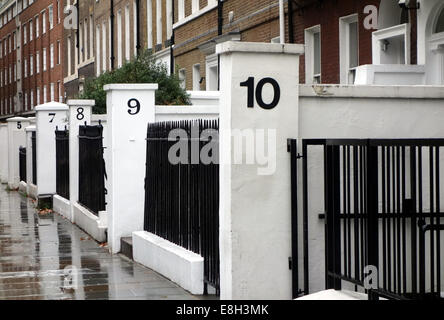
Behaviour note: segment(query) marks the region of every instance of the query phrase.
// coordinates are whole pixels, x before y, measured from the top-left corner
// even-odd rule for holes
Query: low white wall
[[[148,232],[133,232],[133,257],[135,261],[161,274],[193,294],[202,295],[204,288],[204,260],[200,255],[196,254]]]
[[[0,156],[0,183],[7,183],[8,179],[8,128],[6,123],[2,124],[4,123],[0,124],[0,151],[1,149]]]
[[[68,219],[71,219],[71,206],[70,201],[58,195],[54,195],[53,198],[53,210],[58,213],[64,217]]]
[[[187,91],[187,92],[190,96],[190,101],[193,106],[203,105],[206,106],[218,106],[219,104],[220,91]]]
[[[170,121],[191,120],[196,119],[204,119],[215,120],[219,118],[219,106],[213,106],[209,105],[203,106],[155,106],[155,122]]]
[[[91,236],[98,242],[104,242],[107,240],[106,233],[107,227],[101,221],[100,217],[95,215],[87,209],[77,203],[73,203],[72,205],[75,223],[83,230]]]
[[[411,86],[346,86],[328,85],[316,86],[300,85],[300,108],[299,133],[295,130],[293,138],[307,139],[314,138],[444,138],[444,127],[441,122],[444,117],[444,91],[442,87]],[[318,219],[318,214],[324,212],[324,198],[323,153],[321,147],[311,147],[308,154],[309,158],[308,174],[309,184],[309,219],[308,223],[309,247],[310,292],[316,292],[325,289],[324,220]],[[302,199],[302,175],[299,175],[298,187],[299,199]],[[299,210],[302,214],[302,201],[299,201]],[[299,151],[302,155],[302,144],[300,139]],[[427,197],[427,188],[425,184],[423,193]],[[299,173],[303,169],[299,162]],[[300,266],[302,266],[302,255],[300,255]]]
[[[381,65],[365,65],[359,66],[356,70],[356,76],[355,85],[390,85],[394,84],[401,85],[422,85],[426,84],[426,80],[425,65],[390,65],[385,64]]]

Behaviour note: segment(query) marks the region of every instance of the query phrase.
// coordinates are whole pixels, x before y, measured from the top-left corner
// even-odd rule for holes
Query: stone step
[[[132,237],[122,237],[121,240],[121,251],[120,253],[132,260],[133,258],[133,244]]]

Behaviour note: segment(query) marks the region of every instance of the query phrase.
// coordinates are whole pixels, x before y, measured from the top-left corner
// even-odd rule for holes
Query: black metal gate
[[[98,215],[99,211],[104,211],[106,206],[105,199],[106,192],[105,185],[106,172],[105,171],[105,163],[103,155],[104,151],[103,144],[103,125],[91,126],[79,126],[79,203],[97,215]]]
[[[314,214],[308,210],[310,201],[319,201],[314,194],[309,194],[308,168],[316,161],[322,161],[324,169],[324,195],[325,213],[318,216],[325,219],[325,288],[341,289],[345,282],[353,284],[356,291],[368,292],[370,300],[382,297],[393,299],[440,299],[443,285],[442,251],[443,247],[441,231],[444,231],[444,215],[441,209],[441,165],[444,161],[443,155],[444,139],[400,139],[396,140],[384,139],[359,139],[331,140],[315,139],[302,142],[302,197],[303,204],[302,223],[304,286],[303,290],[299,290],[299,283],[294,288],[294,294],[309,294],[309,253],[308,216]],[[322,147],[324,153],[321,158],[311,157],[310,148],[314,146]],[[296,141],[292,140],[292,168],[296,171],[298,154],[295,147]],[[297,241],[299,226],[294,224],[294,236]],[[295,242],[293,257],[298,257],[298,246]],[[296,185],[292,184],[295,198],[297,193]],[[297,219],[297,204],[293,206]],[[370,276],[376,271],[376,280]],[[322,183],[322,181],[309,181],[313,183]]]
[[[32,183],[35,185],[37,185],[37,156],[36,158],[37,153],[36,134],[35,130],[34,132],[33,130],[31,138],[32,146]]]
[[[19,147],[19,171],[20,181],[27,182],[26,162],[26,148],[24,147]]]
[[[58,127],[55,132],[56,146],[56,188],[57,194],[68,200],[70,199],[69,195],[70,191],[69,186],[70,181],[69,176],[69,131],[65,130],[59,132]]]
[[[204,266],[205,289],[207,293],[207,283],[219,291],[219,163],[203,163],[200,156],[202,149],[212,143],[216,143],[211,155],[218,159],[218,139],[214,138],[218,135],[218,121],[202,121],[189,121],[148,124],[145,197],[145,230],[155,234],[204,257]],[[181,161],[176,164],[172,163],[169,158],[170,149],[179,142],[183,142],[189,152],[185,157],[185,161]],[[186,137],[179,139],[169,139],[170,131],[181,128]],[[197,161],[193,161],[193,150],[198,152]],[[210,134],[211,138],[201,135],[204,130]],[[193,132],[197,133],[197,137],[193,136]]]

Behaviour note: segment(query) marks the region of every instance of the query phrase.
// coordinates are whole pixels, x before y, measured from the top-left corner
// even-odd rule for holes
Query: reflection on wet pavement
[[[117,299],[178,299],[182,300],[198,299],[158,274],[119,255],[112,255],[77,227],[57,214],[39,215],[30,200],[21,196],[16,192],[7,192],[4,185],[0,185],[0,300],[7,300],[88,299],[100,300]]]

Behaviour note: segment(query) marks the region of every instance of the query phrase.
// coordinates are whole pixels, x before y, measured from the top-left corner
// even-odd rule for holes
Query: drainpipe
[[[288,3],[288,25],[289,39],[289,43],[294,43],[294,35],[293,12],[293,0],[289,0]]]
[[[141,22],[140,15],[140,0],[136,0],[136,13],[137,11],[136,17],[137,21],[135,22],[137,27],[136,28],[136,55],[138,56],[140,52],[141,47],[140,36],[140,20]]]
[[[78,0],[75,6],[77,14],[77,22],[76,41],[77,42],[76,47],[78,54],[76,63],[79,64],[80,62],[80,54],[81,56],[80,47],[80,42],[79,44],[80,39],[79,35],[80,29],[79,31],[80,26],[79,22],[80,20],[79,15],[80,17],[79,10],[79,4]]]
[[[285,43],[285,19],[284,4],[284,0],[279,0],[279,16],[280,34],[280,43],[283,44]],[[290,1],[291,3],[291,0]]]
[[[175,35],[175,31],[173,27],[172,30],[172,35],[170,41],[170,74],[173,75],[175,70],[174,59],[174,51]],[[174,26],[175,8],[175,1],[173,0],[172,3],[172,23]]]
[[[110,24],[110,30],[111,38],[110,51],[111,70],[114,70],[115,63],[114,48],[114,0],[110,0]]]
[[[218,0],[218,36],[221,36],[223,33],[223,4],[224,0]],[[218,54],[218,90],[220,90],[220,57]]]

